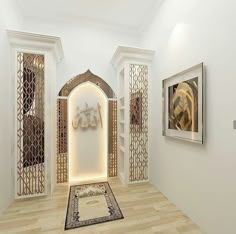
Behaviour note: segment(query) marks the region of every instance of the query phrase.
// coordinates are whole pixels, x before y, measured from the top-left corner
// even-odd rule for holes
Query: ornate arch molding
[[[88,69],[85,73],[78,75],[67,82],[62,88],[59,93],[59,97],[68,97],[72,90],[79,85],[88,81],[95,84],[101,88],[107,96],[108,99],[116,99],[116,96],[114,92],[110,86],[101,78],[95,75],[89,70]]]
[[[117,176],[117,120],[117,101],[116,96],[114,92],[110,86],[101,78],[95,75],[89,70],[82,74],[78,75],[70,80],[63,86],[58,95],[57,106],[57,183],[62,183],[68,181],[68,133],[68,119],[67,107],[68,97],[73,90],[79,85],[88,81],[95,84],[104,91],[108,99],[108,112],[109,116],[108,131],[108,176],[113,177]]]

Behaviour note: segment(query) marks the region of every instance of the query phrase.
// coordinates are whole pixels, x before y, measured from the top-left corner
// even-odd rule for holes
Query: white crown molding
[[[111,61],[114,67],[117,68],[123,63],[126,61],[131,60],[134,62],[147,63],[151,63],[155,52],[154,50],[145,49],[141,48],[130,47],[122,46],[118,46],[113,56]]]
[[[22,48],[35,50],[36,49],[45,52],[52,52],[55,56],[57,62],[59,62],[63,59],[64,55],[63,49],[60,37],[51,36],[32,33],[19,31],[7,30],[9,41],[12,47],[17,48]]]

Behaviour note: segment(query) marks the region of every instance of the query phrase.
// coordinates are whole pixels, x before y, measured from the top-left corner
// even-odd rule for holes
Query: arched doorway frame
[[[70,80],[63,86],[59,92],[57,102],[57,183],[68,182],[69,169],[68,158],[68,128],[67,124],[68,116],[67,110],[68,98],[70,94],[77,86],[82,84],[88,82],[92,83],[98,86],[104,93],[107,97],[108,101],[108,160],[108,171],[107,173],[109,177],[116,177],[118,165],[117,164],[117,99],[115,94],[111,87],[101,78],[95,75],[89,70],[84,73],[79,75],[78,75]]]

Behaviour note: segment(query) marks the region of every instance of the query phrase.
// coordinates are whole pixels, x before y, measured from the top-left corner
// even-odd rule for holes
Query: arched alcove
[[[68,97],[68,145],[71,147],[68,147],[69,175],[69,181],[71,182],[92,180],[98,178],[106,178],[108,174],[107,172],[108,150],[108,99],[104,92],[96,85],[88,81],[75,87]]]
[[[68,138],[68,101],[71,93],[76,89],[83,84],[90,83],[102,90],[108,101],[107,107],[108,111],[108,141],[107,160],[108,164],[107,169],[107,174],[109,177],[113,177],[117,176],[117,101],[116,96],[114,92],[110,86],[101,78],[95,75],[88,70],[88,71],[73,78],[66,83],[59,92],[57,104],[58,108],[57,115],[58,120],[57,121],[57,183],[67,182],[69,173],[68,154],[69,149]]]

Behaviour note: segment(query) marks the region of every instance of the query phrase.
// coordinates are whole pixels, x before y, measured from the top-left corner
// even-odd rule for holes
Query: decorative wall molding
[[[131,47],[122,46],[118,46],[112,58],[112,61],[111,61],[114,67],[116,68],[121,67],[119,66],[125,62],[123,61],[134,61],[142,63],[150,63],[152,60],[155,53],[155,52],[156,51],[147,49]]]
[[[58,37],[46,35],[32,33],[19,31],[7,30],[8,37],[10,43],[13,48],[19,47],[22,49],[26,48],[24,49],[31,50],[29,49],[36,50],[45,51],[53,53],[55,57],[57,62],[59,62],[63,59],[64,55],[63,49],[60,37]]]
[[[116,98],[116,95],[108,83],[107,83],[101,78],[92,73],[89,69],[85,73],[78,75],[67,82],[61,89],[58,94],[60,98],[63,97],[68,97],[73,90],[79,85],[83,83],[88,82],[92,83],[96,85],[106,94],[107,98],[111,99],[112,98]]]

